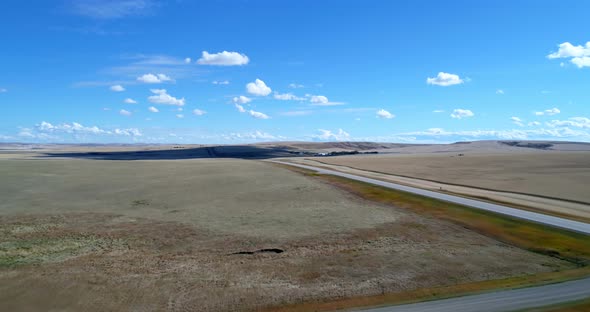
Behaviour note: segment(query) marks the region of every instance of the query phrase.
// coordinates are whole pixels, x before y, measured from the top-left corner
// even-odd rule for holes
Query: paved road
[[[545,306],[573,301],[590,298],[590,278],[543,286],[501,291],[419,303],[370,309],[363,311],[374,312],[497,312],[512,311]],[[279,161],[274,162],[316,171],[321,174],[330,174],[394,189],[464,205],[479,209],[491,211],[515,217],[587,234],[590,234],[590,224],[560,218],[489,203],[397,184],[316,167]]]
[[[341,172],[311,166],[280,161],[273,161],[273,162],[302,168],[315,171],[321,174],[328,174],[377,185],[388,188],[416,194],[458,204],[502,214],[539,223],[590,235],[590,224],[524,210],[509,207],[461,197],[422,189],[369,178]]]
[[[585,279],[542,286],[511,290],[447,299],[426,302],[370,309],[362,311],[371,312],[498,312],[515,311],[580,300],[590,298],[590,278]]]

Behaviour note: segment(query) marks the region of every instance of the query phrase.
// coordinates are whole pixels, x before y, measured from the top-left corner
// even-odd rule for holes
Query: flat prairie
[[[416,214],[400,208],[368,202],[323,182],[261,161],[232,159],[137,160],[132,161],[58,158],[20,157],[15,153],[0,158],[0,311],[30,310],[93,311],[117,310],[224,311],[244,311],[287,304],[412,290],[561,270],[572,267],[571,263],[516,248],[448,222]]]
[[[326,163],[351,167],[359,169],[404,176],[441,182],[501,191],[522,193],[568,200],[590,203],[590,193],[587,188],[590,183],[590,152],[535,151],[527,152],[520,151],[507,153],[476,153],[462,152],[458,153],[365,155],[309,158]]]

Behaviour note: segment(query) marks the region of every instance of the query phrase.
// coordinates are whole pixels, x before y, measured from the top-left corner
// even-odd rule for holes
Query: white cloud
[[[339,128],[337,132],[333,132],[329,130],[322,129],[318,129],[319,134],[312,136],[315,139],[326,141],[345,141],[350,139],[350,134],[345,131]]]
[[[332,106],[345,104],[341,102],[331,102],[326,96],[320,95],[312,95],[306,94],[306,96],[310,98],[310,103],[311,101],[312,105],[319,106]]]
[[[326,96],[318,95],[312,95],[310,101],[311,103],[318,104],[328,104],[329,102],[328,98]]]
[[[251,99],[245,96],[238,96],[240,97],[235,97],[231,100],[235,103],[244,104],[248,103],[252,101]]]
[[[120,129],[108,130],[102,129],[96,126],[88,127],[76,122],[59,124],[60,125],[54,125],[48,122],[42,121],[40,124],[36,125],[36,131],[43,133],[57,133],[80,134],[107,135],[109,135],[142,136],[141,132],[137,128]],[[33,129],[24,128],[29,135],[24,136],[37,136],[32,133]]]
[[[552,53],[547,56],[550,59],[562,58],[579,57],[590,56],[590,41],[584,46],[580,45],[576,46],[572,45],[570,42],[566,42],[559,44],[559,48],[557,52]]]
[[[149,73],[141,76],[137,78],[137,81],[150,84],[163,83],[163,82],[172,81],[172,79],[168,76],[164,74],[155,74]]]
[[[590,67],[590,57],[584,56],[586,57],[576,57],[571,59],[571,62],[579,68],[588,67]]]
[[[131,116],[132,114],[131,112],[124,109],[121,109],[119,112],[120,115],[127,116]]]
[[[306,99],[304,98],[298,97],[291,93],[287,93],[281,94],[277,92],[275,92],[273,96],[275,98],[273,99],[282,100],[293,100],[302,101]]]
[[[391,114],[391,113],[383,109],[381,109],[376,113],[378,118],[391,119],[395,117],[395,115]]]
[[[236,103],[235,106],[237,110],[241,113],[245,113],[246,111],[242,105]]]
[[[70,123],[64,123],[60,125],[54,125],[48,122],[42,121],[40,124],[36,125],[37,130],[45,132],[61,132],[72,133],[76,132],[85,133],[100,134],[107,133],[107,131],[101,129],[95,126],[91,127],[86,127],[81,124],[76,122]]]
[[[119,85],[114,85],[110,87],[110,90],[116,92],[120,92],[125,91],[125,88],[123,86]]]
[[[496,89],[496,94],[500,94],[501,95],[505,94],[504,90],[500,89],[498,89],[497,91]]]
[[[524,125],[523,120],[518,117],[512,117],[510,118],[513,123],[519,126],[523,127]]]
[[[557,108],[552,108],[544,111],[538,111],[534,113],[537,116],[541,116],[546,115],[550,116],[555,115],[560,113],[560,110]]]
[[[176,114],[176,117],[180,119],[185,117],[184,116],[183,114],[182,114]]]
[[[464,82],[458,75],[443,72],[439,72],[436,78],[427,78],[426,82],[428,84],[442,86],[450,86],[454,85],[461,84]]]
[[[163,89],[151,89],[150,91],[156,95],[149,96],[148,99],[151,103],[160,104],[170,105],[183,106],[185,105],[185,100],[184,98],[178,99],[172,96],[167,93],[167,90]]]
[[[251,82],[246,85],[247,92],[254,95],[259,96],[266,96],[272,92],[271,88],[266,85],[263,80],[257,79],[256,78],[255,82]]]
[[[250,110],[248,113],[253,117],[259,119],[268,119],[271,118],[267,115],[261,112],[253,111],[255,110]]]
[[[159,111],[156,107],[152,106],[151,106],[147,109],[151,112],[154,113],[158,113]]]
[[[126,98],[124,101],[124,103],[131,104],[135,104],[138,102],[130,98]]]
[[[585,46],[579,45],[575,46],[569,42],[565,42],[559,45],[558,51],[547,55],[547,58],[552,59],[566,58],[570,58],[570,62],[580,68],[586,67],[590,67],[590,40]],[[564,67],[563,61],[559,66]]]
[[[422,137],[439,138],[431,142],[440,142],[440,138],[447,138],[450,142],[459,140],[478,139],[476,140],[489,139],[514,140],[515,139],[521,140],[530,139],[555,139],[572,138],[585,141],[590,139],[590,132],[581,130],[573,130],[567,127],[561,127],[552,129],[531,129],[525,130],[521,129],[503,130],[478,130],[456,131],[449,131],[439,128],[432,128],[425,131],[409,132],[396,134],[397,137],[409,137],[415,139]]]
[[[186,64],[190,64],[192,62],[191,58],[188,58],[188,57],[184,59],[184,61]]]
[[[537,121],[531,121],[533,122],[529,122],[528,125],[529,126],[537,126],[541,125],[541,123]]]
[[[473,117],[474,115],[474,114],[471,110],[463,109],[454,109],[452,114],[450,116],[453,118],[459,119]]]
[[[566,120],[553,120],[549,122],[545,123],[549,126],[552,127],[567,127],[586,128],[590,128],[590,119],[586,117],[572,117]]]
[[[249,59],[246,55],[235,52],[231,52],[225,51],[217,53],[211,54],[206,51],[202,51],[202,56],[197,62],[198,64],[203,65],[231,66],[240,65],[244,65],[249,63]]]
[[[130,128],[126,129],[117,129],[113,130],[113,133],[117,135],[126,136],[142,136],[141,132],[138,129],[134,128]]]
[[[193,115],[200,116],[204,115],[207,113],[204,111],[199,109],[195,109],[192,111]]]
[[[304,88],[304,85],[300,84],[292,83],[287,86],[290,88],[296,89],[299,88]]]
[[[230,82],[228,80],[218,81],[217,80],[212,82],[212,83],[216,85],[229,85]]]
[[[446,111],[442,110],[434,110],[431,112],[436,113],[443,113]]]

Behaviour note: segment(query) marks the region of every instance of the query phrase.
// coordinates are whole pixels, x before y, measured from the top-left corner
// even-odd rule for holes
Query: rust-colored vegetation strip
[[[276,165],[326,182],[345,190],[364,199],[405,209],[423,215],[449,221],[484,235],[523,249],[568,261],[576,265],[577,269],[516,277],[512,278],[463,284],[446,287],[416,290],[411,292],[395,293],[372,296],[345,298],[327,302],[311,302],[268,309],[268,311],[324,311],[365,306],[372,306],[437,299],[480,292],[487,290],[514,288],[552,283],[589,276],[590,272],[590,236],[546,226],[464,206],[403,192],[331,175],[321,175],[308,170],[285,165]]]
[[[520,311],[522,312],[586,312],[590,311],[590,298],[585,300],[577,301],[548,307],[538,308]]]
[[[315,311],[328,311],[339,310],[357,307],[373,307],[433,300],[480,293],[485,291],[497,289],[509,289],[520,288],[535,285],[542,285],[556,283],[579,278],[590,275],[590,267],[586,267],[558,272],[551,272],[533,275],[521,276],[512,278],[461,284],[452,286],[432,288],[425,288],[407,292],[395,293],[389,293],[373,296],[364,296],[345,298],[329,301],[318,301],[268,308],[260,311],[271,312],[292,312]]]

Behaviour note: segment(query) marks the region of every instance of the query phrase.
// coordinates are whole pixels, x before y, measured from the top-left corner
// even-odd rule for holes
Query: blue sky
[[[590,141],[590,18],[590,2],[584,1],[301,1],[220,1],[95,0],[26,2],[11,0],[2,2],[1,19],[0,80],[0,142],[113,143],[235,143],[288,140],[332,141],[355,140],[421,143],[487,139],[544,139]]]

